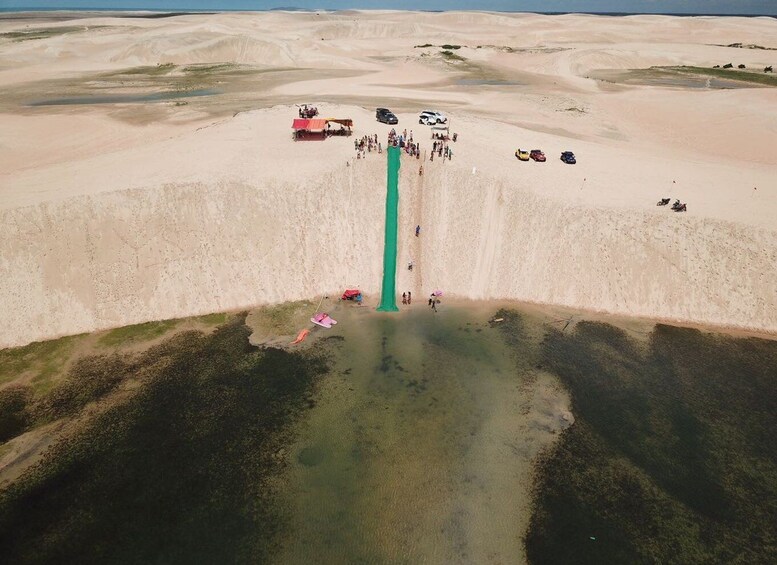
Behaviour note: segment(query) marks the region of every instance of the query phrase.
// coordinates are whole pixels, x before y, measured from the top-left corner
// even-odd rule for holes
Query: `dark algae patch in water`
[[[575,425],[564,431],[560,441],[541,459],[531,524],[526,539],[528,559],[533,563],[776,563],[777,559],[777,446],[773,435],[777,425],[777,342],[750,338],[735,338],[657,324],[646,342],[636,341],[615,327],[602,323],[580,322],[573,331],[549,330],[542,346],[543,368],[556,374],[571,391]]]
[[[46,454],[40,462],[0,491],[0,554],[4,563],[205,563],[264,562],[274,550],[277,535],[283,529],[284,517],[274,500],[276,489],[273,482],[288,463],[283,447],[291,440],[290,425],[310,406],[318,378],[328,367],[324,356],[255,348],[248,343],[249,330],[244,324],[244,316],[236,316],[209,335],[194,331],[183,332],[137,356],[113,355],[79,362],[80,372],[94,373],[91,385],[77,391],[64,389],[50,409],[68,413],[123,381],[130,362],[137,387],[62,438]],[[18,392],[4,399],[18,419],[1,422],[8,434],[23,426],[28,397]]]

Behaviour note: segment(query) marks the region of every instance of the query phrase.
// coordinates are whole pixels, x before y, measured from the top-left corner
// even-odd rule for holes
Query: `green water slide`
[[[381,302],[377,309],[378,311],[395,312],[399,310],[396,304],[396,273],[397,251],[398,219],[398,202],[399,198],[398,179],[400,164],[400,149],[396,147],[388,147],[388,165],[385,232],[384,255],[384,266]]]

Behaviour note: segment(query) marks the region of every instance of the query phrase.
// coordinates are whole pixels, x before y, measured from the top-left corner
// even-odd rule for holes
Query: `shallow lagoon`
[[[327,308],[340,323],[331,330],[315,330],[299,350],[251,347],[244,315],[234,315],[216,330],[186,331],[166,341],[157,332],[116,330],[109,335],[133,337],[130,350],[106,336],[92,336],[93,342],[114,348],[72,365],[68,377],[34,393],[15,395],[13,409],[31,435],[51,421],[66,422],[54,446],[12,483],[0,486],[0,552],[14,562],[118,562],[427,563],[614,562],[667,561],[673,556],[763,561],[775,547],[768,520],[777,489],[777,456],[770,435],[776,423],[777,342],[719,335],[634,321],[574,323],[581,316],[549,309],[499,310],[500,323],[490,323],[497,305],[448,306],[445,302],[436,315],[421,303],[394,315],[332,302]],[[278,327],[299,328],[298,308],[279,309],[271,318]],[[0,446],[0,468],[5,461],[15,437]],[[187,326],[175,322],[161,329],[172,333]],[[152,339],[146,351],[137,352],[144,335]]]
[[[291,510],[294,535],[287,540],[280,562],[425,562],[440,563],[497,561],[511,562],[523,555],[522,531],[528,526],[532,458],[566,425],[568,399],[553,377],[534,368],[536,341],[525,331],[508,347],[498,328],[488,325],[486,312],[442,308],[438,314],[421,307],[398,315],[380,315],[345,312],[330,339],[339,341],[332,372],[303,426],[291,453],[286,502]]]

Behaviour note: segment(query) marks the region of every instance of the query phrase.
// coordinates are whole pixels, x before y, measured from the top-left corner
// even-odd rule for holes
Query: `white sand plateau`
[[[435,287],[465,299],[510,299],[683,322],[777,333],[777,88],[724,89],[614,84],[587,78],[600,69],[643,69],[655,65],[743,64],[758,69],[777,62],[777,50],[723,48],[734,42],[777,48],[777,20],[766,18],[540,16],[523,14],[370,12],[186,15],[161,19],[94,17],[57,22],[21,18],[0,20],[0,34],[43,29],[39,39],[0,35],[0,347],[111,327],[337,293],[345,287],[359,286],[376,304],[382,278],[386,154],[356,160],[353,139],[376,132],[384,145],[389,127],[375,122],[374,107],[390,106],[425,149],[431,149],[430,131],[416,122],[419,109],[444,110],[459,136],[450,161],[402,158],[398,290],[411,290],[419,299]],[[289,131],[299,103],[316,103],[324,117],[353,117],[355,136],[294,143]],[[32,102],[67,96],[158,92],[181,86],[217,88],[214,96],[140,103],[30,106]],[[513,155],[516,147],[545,149],[547,163],[518,162]],[[663,196],[689,203],[685,215],[654,205]],[[236,73],[221,76],[204,65],[235,64]],[[567,166],[557,158],[562,150],[574,150],[579,163]],[[461,45],[452,61],[441,54],[443,44]],[[199,65],[195,80],[183,81],[190,65]]]

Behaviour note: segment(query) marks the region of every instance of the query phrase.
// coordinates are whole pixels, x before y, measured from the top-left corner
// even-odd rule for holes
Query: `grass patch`
[[[777,50],[777,48],[761,46],[762,45],[753,44],[734,43],[726,45],[715,44],[715,46],[727,47],[732,48],[752,49],[759,50]]]
[[[772,435],[777,423],[777,341],[735,338],[661,325],[656,326],[647,344],[634,341],[620,330],[606,324],[581,322],[571,334],[551,329],[543,342],[542,367],[558,375],[571,392],[576,422],[539,464],[539,481],[534,500],[534,511],[526,540],[528,558],[533,563],[769,563],[777,559],[777,531],[773,530],[777,482],[777,446]]]
[[[29,386],[11,386],[0,390],[0,444],[17,436],[25,431],[32,421],[32,417],[29,408],[32,398],[32,393]]]
[[[90,356],[78,360],[70,370],[66,378],[54,388],[35,406],[36,420],[40,423],[53,421],[62,417],[71,417],[77,415],[87,404],[98,400],[114,390],[121,382],[135,374],[137,367],[129,361],[118,355],[110,356]]]
[[[239,66],[232,63],[222,63],[218,64],[208,64],[192,65],[184,67],[182,71],[186,73],[215,73],[238,70]]]
[[[260,335],[279,336],[296,334],[300,328],[309,323],[309,318],[313,311],[315,305],[308,301],[295,301],[261,308],[252,312],[249,318],[249,325],[257,329]]]
[[[207,336],[195,331],[177,335],[143,354],[135,370],[144,374],[144,383],[134,396],[99,415],[91,423],[52,446],[41,461],[0,492],[0,554],[7,563],[222,563],[269,563],[285,525],[283,509],[278,506],[275,484],[285,462],[279,451],[290,443],[293,423],[311,406],[316,383],[327,367],[323,357],[250,346],[243,316],[235,316],[229,323]]]
[[[42,342],[36,342],[25,346],[0,350],[0,385],[11,381],[25,374],[34,373],[33,382],[43,393],[53,380],[60,374],[76,343],[85,336],[78,335]]]
[[[168,74],[176,69],[176,65],[172,63],[162,63],[162,64],[132,67],[114,73],[110,73],[109,76],[136,75],[143,75],[156,76]]]
[[[212,313],[195,318],[195,322],[196,321],[205,325],[210,326],[217,326],[226,323],[229,318],[229,313]]]
[[[9,440],[38,426],[66,417],[76,416],[87,404],[98,400],[113,391],[125,380],[137,374],[138,367],[127,358],[112,354],[112,356],[89,356],[78,360],[69,370],[65,378],[57,382],[49,381],[43,391],[37,385],[12,385],[0,390],[0,442]]]
[[[17,42],[45,39],[74,32],[87,30],[87,27],[67,26],[62,27],[50,28],[41,28],[0,33],[0,38],[7,39]]]
[[[118,328],[110,331],[100,338],[99,342],[101,346],[110,347],[139,343],[157,338],[163,335],[172,329],[178,324],[178,320],[161,321],[150,322]]]
[[[768,73],[719,68],[717,69],[713,68],[689,66],[672,66],[668,67],[651,67],[651,70],[706,76],[770,86],[777,86],[777,76]]]
[[[463,57],[448,50],[444,50],[440,52],[442,56],[446,61],[455,62],[463,62],[467,59]]]
[[[461,48],[462,46],[460,45],[444,44],[439,46],[441,49],[448,50],[457,50]],[[419,45],[415,45],[414,48],[424,48],[435,47],[433,46],[435,45],[431,44],[426,43],[428,44]]]

